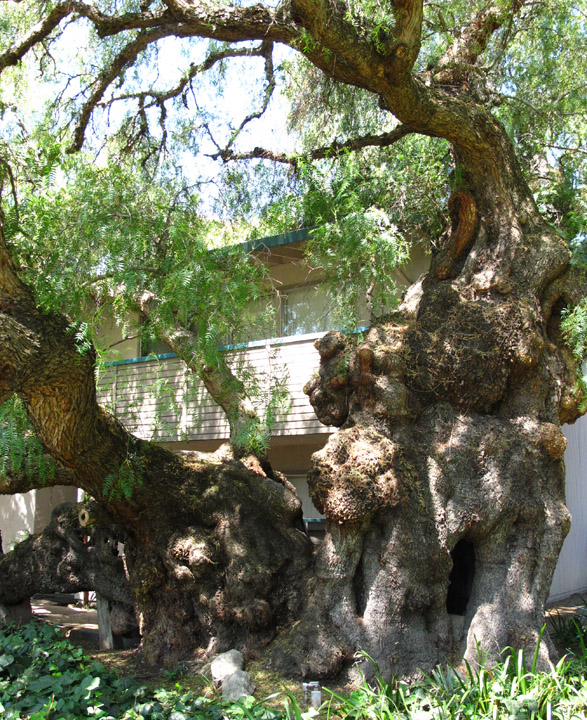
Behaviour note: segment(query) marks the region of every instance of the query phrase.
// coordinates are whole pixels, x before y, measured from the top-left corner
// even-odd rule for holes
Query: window
[[[140,357],[146,357],[152,355],[161,355],[174,352],[164,341],[160,340],[149,333],[142,331],[140,338]]]
[[[276,295],[272,295],[261,298],[250,305],[247,314],[248,316],[246,321],[247,327],[246,331],[242,331],[233,337],[231,342],[250,342],[280,336],[279,317],[279,299]]]
[[[281,305],[280,310],[281,336],[292,336],[296,335],[321,332],[332,329],[331,310],[327,291],[324,287],[308,286],[304,286],[289,289],[281,293]]]
[[[248,312],[248,328],[245,333],[240,333],[233,336],[230,342],[249,342],[276,337],[285,337],[320,332],[332,329],[332,325],[328,293],[324,287],[306,285],[290,288],[261,299],[252,304]]]

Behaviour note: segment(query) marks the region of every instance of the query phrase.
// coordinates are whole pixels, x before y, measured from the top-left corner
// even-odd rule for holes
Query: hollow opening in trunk
[[[465,615],[472,589],[475,571],[475,552],[473,544],[466,540],[462,539],[455,546],[451,552],[451,556],[453,565],[449,578],[449,583],[447,595],[446,606],[448,614],[461,616]]]

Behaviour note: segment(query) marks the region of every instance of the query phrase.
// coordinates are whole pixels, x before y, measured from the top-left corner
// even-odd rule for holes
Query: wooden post
[[[96,592],[96,593],[99,639],[99,648],[102,650],[114,650],[114,643],[110,619],[109,601]]]

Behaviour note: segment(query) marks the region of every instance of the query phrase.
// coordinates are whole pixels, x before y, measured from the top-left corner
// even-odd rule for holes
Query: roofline
[[[251,240],[240,244],[240,247],[247,253],[259,252],[277,247],[304,241],[309,239],[312,228],[301,228],[295,230],[258,239]]]

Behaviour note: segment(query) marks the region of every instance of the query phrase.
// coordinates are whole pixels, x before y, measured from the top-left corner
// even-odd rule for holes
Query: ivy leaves
[[[79,648],[74,646],[53,626],[33,623],[16,628],[12,626],[0,629],[0,717],[10,720],[26,717],[30,720],[84,720],[88,718],[130,720],[185,720],[196,717],[200,720],[277,720],[285,715],[250,698],[239,703],[229,704],[197,696],[192,691],[184,690],[177,682],[172,689],[146,687],[129,678],[121,678],[119,674],[105,669],[100,663],[94,662]]]
[[[108,678],[100,665],[90,662],[81,649],[73,646],[51,625],[36,625],[31,623],[18,629],[9,628],[0,633],[0,712],[6,719],[26,716],[33,720],[43,720],[50,718],[104,717],[113,711],[119,712],[129,684],[116,678]]]

